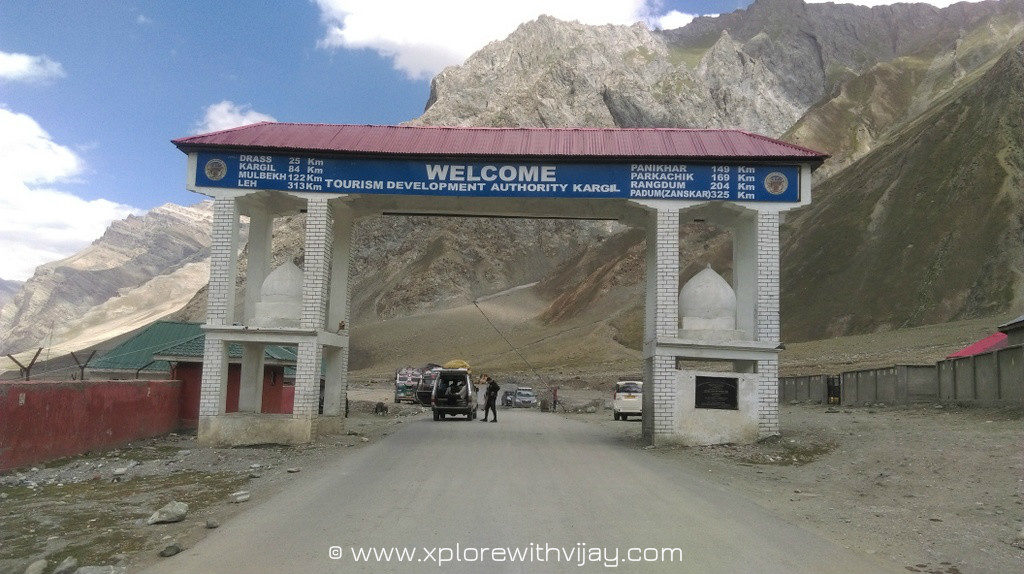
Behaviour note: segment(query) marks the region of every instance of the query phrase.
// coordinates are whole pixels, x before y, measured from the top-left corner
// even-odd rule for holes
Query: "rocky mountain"
[[[102,236],[85,249],[66,259],[42,265],[9,302],[0,309],[0,333],[4,333],[2,352],[19,352],[36,346],[53,344],[65,340],[65,333],[82,328],[77,324],[87,312],[156,278],[171,274],[187,265],[205,261],[209,255],[212,203],[202,203],[191,207],[167,204],[154,209],[142,216],[132,216],[113,223]],[[155,293],[151,302],[165,304],[166,293]],[[194,292],[179,297],[181,306]]]
[[[872,151],[819,185],[815,205],[793,214],[784,246],[782,311],[789,331],[807,339],[992,315],[1018,307],[1024,298],[1024,44],[1018,42],[988,66],[982,66],[913,120],[904,123]]]
[[[665,38],[640,24],[632,26],[589,26],[543,17],[520,26],[508,39],[489,44],[460,66],[447,68],[434,78],[426,112],[411,124],[546,127],[586,126],[654,127],[658,126],[742,128],[770,135],[780,135],[799,118],[808,105],[785,96],[774,73],[762,62],[749,57],[726,31],[698,58],[690,60],[669,45]]]
[[[1024,307],[1024,153],[1022,149],[1024,0],[967,2],[940,9],[924,4],[900,4],[870,8],[843,4],[805,4],[800,0],[757,0],[746,9],[712,18],[703,16],[680,30],[650,31],[642,26],[587,26],[542,16],[435,77],[424,114],[410,123],[421,125],[723,127],[764,133],[834,154],[816,173],[814,204],[789,215],[783,229],[783,339],[792,341],[990,315]],[[545,333],[598,316],[604,323],[589,330],[588,345],[639,346],[643,296],[643,233],[613,225],[572,221],[383,217],[363,220],[357,225],[353,309],[357,326],[446,309],[476,310],[466,304],[483,295],[538,281],[529,298]],[[119,222],[93,246],[72,258],[44,266],[0,312],[0,333],[10,332],[7,347],[32,345],[56,332],[73,340],[90,340],[105,324],[125,326],[145,319],[153,294],[168,290],[167,273],[178,273],[189,286],[201,275],[208,248],[209,209],[165,206],[143,217]],[[730,278],[731,238],[716,228],[694,223],[681,229],[683,268],[694,272],[709,262]],[[280,220],[275,230],[274,260],[302,260],[302,216]],[[203,289],[175,317],[201,321],[206,310]],[[185,287],[174,300],[177,306],[194,287]]]
[[[681,30],[653,33],[640,28],[588,27],[543,18],[523,26],[505,41],[489,45],[458,67],[447,69],[435,79],[429,106],[417,123],[459,125],[520,125],[718,126],[781,134],[784,139],[830,152],[835,156],[818,171],[814,205],[791,216],[784,229],[783,278],[784,339],[797,340],[987,315],[1024,306],[1024,282],[1017,271],[1024,253],[1020,244],[1021,148],[1018,143],[1023,85],[1012,70],[1024,26],[1024,2],[1013,0],[960,4],[941,10],[922,4],[876,7],[804,3],[799,0],[758,0],[747,9],[713,18],[700,18]],[[627,232],[589,249],[543,283],[554,300],[542,318],[557,321],[601,302],[601,294],[631,282],[640,301],[643,237]],[[693,230],[682,230],[684,268],[697,257],[727,266],[726,240],[712,232],[702,241],[712,253],[692,253]],[[611,309],[621,340],[635,340],[640,318],[637,309]],[[740,67],[747,82],[722,82],[716,92],[714,75],[732,77]],[[687,101],[696,85],[705,102],[701,107]],[[965,272],[952,280],[953,269]]]
[[[455,218],[383,216],[359,220],[355,227],[355,249],[352,272],[353,290],[352,304],[353,320],[362,323],[389,319],[401,315],[426,312],[470,303],[476,298],[515,286],[539,281],[589,244],[611,233],[602,225],[566,225],[550,220]],[[280,219],[274,227],[273,259],[275,266],[290,258],[302,265],[304,234],[304,215]],[[206,294],[204,289],[174,317],[180,320],[202,321],[205,317]],[[245,265],[240,265],[240,291],[244,287]]]
[[[14,296],[15,293],[20,289],[23,284],[21,281],[7,280],[0,279],[0,307],[1,307]]]

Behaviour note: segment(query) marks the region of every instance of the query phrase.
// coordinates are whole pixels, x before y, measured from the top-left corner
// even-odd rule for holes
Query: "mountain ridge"
[[[680,30],[651,32],[642,26],[586,26],[545,17],[523,24],[506,39],[485,46],[462,65],[446,69],[434,79],[424,114],[409,125],[723,127],[760,132],[833,154],[815,175],[814,203],[789,215],[783,229],[783,339],[792,341],[996,314],[1024,306],[1024,247],[1018,239],[1024,235],[1021,126],[1014,114],[1024,98],[1020,69],[1024,0],[988,1],[939,9],[926,5],[898,5],[872,8],[785,0],[759,0],[747,8],[713,18],[701,17]],[[484,294],[535,281],[530,302],[544,328],[573,324],[580,317],[605,317],[589,340],[606,333],[609,356],[620,356],[614,346],[639,347],[643,281],[643,234],[619,226],[594,223],[388,217],[359,223],[353,272],[353,314],[359,326],[464,307]],[[681,231],[683,277],[710,262],[728,279],[731,265],[731,238],[712,227],[685,225]],[[301,260],[301,216],[281,221],[275,230],[274,261]],[[202,321],[206,309],[203,289],[173,317]],[[103,293],[106,302],[155,280],[153,275]],[[109,251],[123,260],[145,255],[130,244]],[[63,273],[57,263],[42,267],[40,276]],[[182,263],[164,259],[163,274],[181,268]],[[108,240],[122,236],[128,228],[113,225]],[[195,264],[205,258],[200,248],[185,258]],[[10,304],[0,309],[0,330],[10,315]],[[68,258],[84,266],[95,254]],[[364,347],[353,354],[372,356]]]

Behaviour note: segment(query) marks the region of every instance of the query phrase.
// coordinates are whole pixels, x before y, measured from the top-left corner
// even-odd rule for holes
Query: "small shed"
[[[182,395],[180,417],[182,426],[194,428],[198,422],[205,335],[201,333],[190,339],[156,351],[152,358],[168,365],[171,378],[182,381]],[[293,347],[266,344],[264,351],[264,372],[261,402],[261,413],[291,414],[294,397],[294,378],[287,380],[285,374],[286,369],[294,370],[297,350]],[[226,402],[226,413],[239,411],[242,347],[239,343],[229,343],[227,350],[229,372]]]

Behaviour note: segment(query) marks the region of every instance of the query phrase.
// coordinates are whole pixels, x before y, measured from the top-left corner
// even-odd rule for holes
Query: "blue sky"
[[[457,63],[488,41],[503,38],[520,23],[543,13],[590,23],[628,23],[641,19],[656,27],[661,17],[677,11],[667,22],[686,22],[679,14],[725,13],[749,4],[748,0],[601,0],[521,0],[506,5],[475,0],[283,0],[279,2],[184,2],[144,1],[109,2],[5,0],[0,4],[0,218],[1,278],[25,280],[39,264],[68,256],[101,235],[109,222],[169,202],[188,204],[204,199],[184,190],[185,157],[168,142],[172,138],[263,119],[297,122],[392,124],[418,117],[428,96],[430,78],[445,65]]]

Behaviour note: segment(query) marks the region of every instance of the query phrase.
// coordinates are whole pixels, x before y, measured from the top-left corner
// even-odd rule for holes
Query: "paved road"
[[[463,421],[432,422],[429,418],[414,418],[384,440],[337,459],[315,473],[302,473],[284,492],[234,518],[196,546],[155,565],[148,573],[282,572],[672,572],[788,574],[906,572],[842,548],[805,529],[784,521],[745,498],[681,467],[679,463],[629,447],[609,429],[535,412],[502,412],[499,424]],[[415,547],[417,563],[353,560],[351,547]],[[680,548],[673,561],[630,563],[627,558],[643,558],[632,548]],[[535,561],[511,561],[510,555],[486,549],[484,562],[457,562],[454,557],[479,561],[480,548],[521,548]],[[578,567],[581,548],[590,559],[595,549],[619,561],[614,569],[592,562]],[[341,546],[343,558],[332,561],[328,556],[330,546]],[[438,559],[454,559],[439,566]]]

